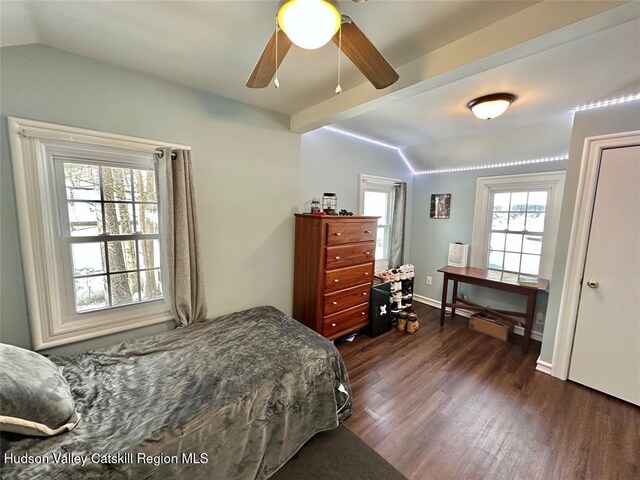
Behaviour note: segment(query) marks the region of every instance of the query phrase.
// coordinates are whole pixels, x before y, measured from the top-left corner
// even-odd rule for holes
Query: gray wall
[[[440,302],[442,293],[443,275],[436,271],[447,264],[449,243],[458,241],[471,244],[476,190],[476,182],[478,177],[547,171],[563,171],[565,161],[465,172],[416,176],[414,183],[414,204],[412,220],[411,245],[411,259],[416,268],[415,293]],[[490,289],[461,285],[460,292],[467,293],[472,301],[497,308],[524,310],[527,301],[520,295],[500,293]],[[451,210],[449,219],[433,219],[429,217],[429,208],[430,196],[435,193],[451,193]],[[545,312],[547,299],[547,294],[539,295],[536,312]],[[535,323],[533,331],[542,332],[543,326]],[[426,276],[430,276],[434,279],[432,285],[426,284]]]
[[[323,192],[336,192],[338,199],[338,208],[358,212],[358,174],[367,174],[400,179],[407,182],[407,204],[405,228],[405,261],[411,261],[409,250],[410,246],[413,190],[413,176],[404,163],[394,151],[373,145],[326,130],[318,130],[302,135],[300,172],[301,178],[300,205],[303,211],[308,212],[310,200],[314,197],[322,197]]]
[[[577,190],[585,138],[599,135],[640,130],[640,106],[637,102],[617,105],[575,113],[565,185],[553,273],[553,280],[550,290],[545,331],[540,359],[551,364],[553,358],[553,350],[562,295],[562,285],[564,278],[572,223],[576,200]]]
[[[261,304],[271,304],[290,314],[292,305],[293,237],[293,213],[297,209],[299,197],[299,170],[300,136],[288,131],[288,118],[128,70],[40,45],[1,48],[1,88],[2,105],[0,188],[1,209],[0,276],[0,338],[4,342],[30,348],[30,338],[18,233],[18,223],[7,132],[6,116],[14,116],[191,145],[194,162],[195,183],[209,314],[213,316]],[[170,323],[57,348],[56,352],[75,352],[170,328]]]

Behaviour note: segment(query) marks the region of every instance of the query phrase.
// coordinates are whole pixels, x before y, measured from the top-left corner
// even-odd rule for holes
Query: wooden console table
[[[537,283],[520,283],[518,275],[503,274],[503,272],[478,268],[445,266],[437,271],[444,274],[441,310],[440,325],[444,325],[446,307],[450,307],[453,318],[456,308],[462,308],[476,312],[482,312],[516,325],[524,322],[523,352],[527,351],[529,341],[534,320],[535,305],[538,292],[548,290],[549,280],[537,278]],[[523,295],[527,297],[526,312],[521,312],[492,309],[479,305],[458,297],[458,282],[480,286]],[[453,281],[452,301],[448,304],[447,297],[449,280]],[[509,276],[509,279],[504,279],[502,275]]]

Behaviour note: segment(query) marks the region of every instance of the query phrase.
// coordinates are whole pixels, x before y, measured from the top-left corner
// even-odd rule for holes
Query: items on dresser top
[[[330,339],[334,339],[355,331],[367,325],[369,321],[369,301],[374,272],[375,246],[378,217],[364,216],[322,216],[302,214],[296,214],[294,285],[294,294],[293,317],[310,328]]]

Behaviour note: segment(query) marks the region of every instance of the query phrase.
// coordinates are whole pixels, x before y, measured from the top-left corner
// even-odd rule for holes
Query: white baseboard
[[[537,360],[536,370],[549,375],[552,375],[552,364],[541,360],[539,357]]]
[[[441,307],[441,301],[422,296],[421,295],[413,294],[413,299],[418,302],[440,309]],[[456,314],[460,315],[464,317],[469,318],[474,312],[462,309],[456,309]],[[538,341],[542,342],[542,334],[533,330],[531,333],[531,338]],[[524,332],[524,328],[520,326],[516,325],[514,328],[514,333],[518,335],[523,336]],[[451,310],[448,306],[445,311],[450,312]],[[550,375],[550,369],[549,372]]]

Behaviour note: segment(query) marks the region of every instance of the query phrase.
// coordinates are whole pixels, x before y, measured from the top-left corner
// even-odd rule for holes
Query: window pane
[[[525,213],[509,213],[509,223],[508,230],[513,231],[523,231],[525,224]]]
[[[542,236],[525,235],[523,245],[523,250],[522,248],[523,253],[540,254],[542,245]]]
[[[488,268],[497,269],[503,269],[503,259],[504,253],[501,251],[490,251],[489,254],[488,264]]]
[[[521,253],[522,243],[522,239],[523,235],[519,234],[506,234],[506,246],[505,250],[513,252]]]
[[[498,193],[494,194],[493,211],[501,211],[505,212],[509,210],[511,194],[508,192],[504,193]]]
[[[111,295],[112,305],[122,305],[139,301],[138,282],[138,277],[137,273],[124,273],[122,274],[115,274],[110,276],[111,288]]]
[[[109,269],[110,272],[115,272],[129,270],[136,270],[137,268],[135,246],[134,241],[109,241],[108,243]]]
[[[531,211],[542,212],[546,210],[547,192],[530,192],[529,194],[527,211]]]
[[[131,169],[108,167],[102,167],[102,172],[103,182],[104,200],[132,201],[131,182]]]
[[[150,234],[158,233],[158,213],[156,204],[136,204],[136,232]]]
[[[108,306],[108,301],[106,276],[99,276],[95,277],[90,277],[74,279],[74,289],[76,305],[76,311],[81,312],[97,308],[102,308]]]
[[[490,249],[493,250],[504,250],[505,246],[505,234],[503,233],[499,233],[493,232],[491,233],[490,242]]]
[[[519,271],[520,263],[520,254],[514,253],[505,253],[504,266],[504,270],[512,271],[517,272]]]
[[[66,194],[68,199],[87,200],[100,200],[100,187],[99,168],[98,166],[73,163],[64,163],[64,170]]]
[[[379,216],[380,218],[378,222],[380,224],[386,225],[389,221],[387,217],[388,213],[388,205],[389,193],[377,191],[364,191],[364,215],[371,216]]]
[[[71,201],[68,204],[68,210],[70,231],[72,236],[88,236],[97,235],[103,233],[102,213],[100,203],[93,202]]]
[[[522,256],[521,273],[534,275],[538,275],[539,271],[540,259],[540,255],[533,255],[523,254]]]
[[[72,255],[73,276],[89,275],[99,273],[106,273],[105,260],[104,243],[100,242],[94,243],[79,243],[71,245]]]
[[[527,202],[528,192],[511,192],[511,200],[510,211],[525,211],[527,206]]]
[[[134,193],[135,201],[144,201],[155,202],[157,201],[156,192],[155,174],[153,171],[143,170],[139,170],[133,170],[134,178]]]
[[[140,272],[141,286],[142,300],[151,300],[163,297],[160,270],[156,269],[142,272]]]
[[[138,242],[139,254],[140,268],[156,268],[160,267],[160,261],[159,240],[143,240]]]
[[[527,213],[526,226],[527,231],[534,232],[543,232],[544,230],[545,213]]]
[[[107,233],[112,234],[133,234],[133,211],[132,204],[128,203],[117,203],[105,202],[104,206],[105,216],[105,224]]]
[[[377,230],[375,257],[376,260],[380,259],[384,259],[386,256],[385,246],[386,240],[386,229],[383,227],[378,227]]]
[[[507,226],[508,214],[504,213],[493,213],[492,223],[491,228],[493,230],[506,230]]]

